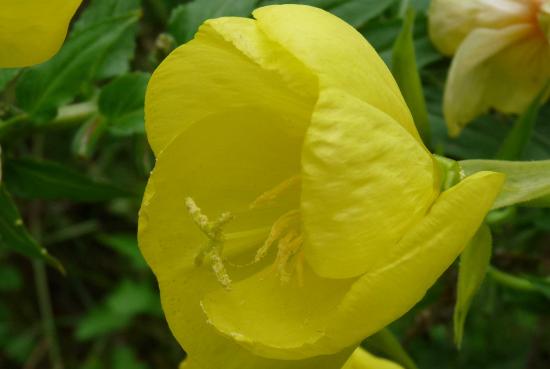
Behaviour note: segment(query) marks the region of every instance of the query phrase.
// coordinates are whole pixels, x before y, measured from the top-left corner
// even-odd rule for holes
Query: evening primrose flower
[[[410,113],[391,74],[374,50],[355,29],[329,13],[309,6],[283,5],[258,8],[251,19],[229,17],[206,21],[193,40],[173,52],[152,75],[146,98],[147,136],[158,160],[146,188],[139,220],[139,243],[143,254],[158,278],[165,315],[175,336],[190,356],[185,368],[218,369],[340,369],[360,341],[402,315],[414,305],[458,255],[479,226],[502,186],[503,174],[480,171],[441,193],[439,167],[420,139]]]
[[[491,108],[507,113],[522,113],[543,89],[550,78],[550,0],[433,0],[429,14],[430,35],[434,43],[441,52],[447,55],[454,55],[445,90],[444,103],[444,113],[450,134],[454,136],[458,135],[464,126],[476,117]]]
[[[0,0],[0,68],[6,68],[23,67],[41,63],[52,57],[60,48],[65,38],[69,23],[79,6],[82,0]]]

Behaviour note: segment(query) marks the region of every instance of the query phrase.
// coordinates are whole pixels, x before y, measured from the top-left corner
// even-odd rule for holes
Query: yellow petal
[[[202,305],[210,323],[226,336],[232,338],[251,351],[261,356],[284,359],[298,359],[318,355],[334,353],[358,343],[365,337],[374,333],[402,315],[421,299],[427,290],[449,266],[463,249],[478,228],[501,188],[505,176],[491,172],[481,172],[468,177],[441,195],[425,217],[367,273],[358,279],[337,280],[320,278],[306,267],[303,284],[293,283],[282,285],[274,273],[268,269],[236,284],[231,291],[218,289],[205,296]]]
[[[401,366],[388,360],[382,359],[377,357],[373,355],[361,348],[357,348],[353,354],[350,358],[342,368],[343,369],[403,369]]]
[[[417,141],[421,142],[410,113],[395,81],[384,63],[368,42],[351,26],[335,16],[318,8],[300,5],[265,6],[254,11],[253,15],[258,21],[258,26],[270,38],[282,46],[309,68],[318,76],[321,88],[339,88],[384,112],[405,128]]]
[[[286,362],[270,360],[253,355],[230,339],[224,338],[208,323],[200,304],[204,295],[222,289],[212,271],[206,266],[198,267],[193,263],[205,239],[192,222],[185,206],[185,197],[192,196],[205,213],[214,216],[225,210],[233,210],[238,219],[227,228],[225,256],[229,258],[252,246],[258,246],[265,238],[272,222],[272,209],[249,211],[248,205],[258,193],[298,171],[300,143],[288,138],[286,132],[277,124],[279,117],[253,110],[215,115],[195,124],[175,139],[157,158],[156,167],[148,183],[139,219],[139,244],[143,254],[155,273],[159,282],[163,306],[167,320],[175,336],[191,357],[188,368],[217,369],[221,367],[229,369],[315,369],[320,368],[339,369],[349,355],[349,350],[339,355]],[[228,265],[230,275],[237,283],[251,271]],[[251,230],[259,230],[255,235]]]
[[[329,278],[350,278],[366,272],[394,247],[408,229],[423,218],[439,193],[439,179],[432,156],[398,124],[388,115],[356,98],[338,90],[325,90],[320,97],[307,133],[302,156],[302,214],[306,240],[305,251],[306,260],[318,275]]]
[[[257,28],[254,20],[241,18],[222,18],[216,20],[208,21],[201,27],[194,40],[178,48],[166,58],[153,75],[148,87],[146,101],[146,124],[148,139],[153,149],[157,154],[179,134],[198,121],[210,115],[244,107],[255,107],[273,112],[281,117],[279,125],[284,125],[297,136],[302,135],[307,126],[317,91],[317,80],[310,72],[285,51],[269,40]]]
[[[82,0],[0,0],[0,68],[22,67],[44,62],[55,54],[61,46],[66,36],[68,25],[80,4]]]
[[[480,29],[471,33],[461,46],[452,63],[445,91],[444,102],[444,111],[450,135],[458,135],[462,128],[474,118],[492,108],[507,113],[521,113],[541,90],[550,76],[550,47],[545,39],[534,35],[534,26],[526,25],[506,27],[500,30]]]
[[[370,272],[361,277],[352,287],[340,304],[326,332],[327,336],[344,343],[357,342],[364,337],[377,331],[402,315],[420,300],[441,274],[448,268],[474,235],[501,189],[504,179],[502,174],[491,172],[480,172],[466,178],[457,185],[442,193],[425,218],[407,234],[403,238],[398,245]]]
[[[529,23],[532,17],[535,2],[519,0],[493,0],[489,1],[471,0],[432,0],[429,11],[429,30],[430,38],[438,49],[445,55],[453,55],[464,40],[472,31],[478,28],[492,28],[497,29],[516,24]]]

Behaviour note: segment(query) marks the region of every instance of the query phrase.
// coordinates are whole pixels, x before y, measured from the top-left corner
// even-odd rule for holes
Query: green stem
[[[63,365],[60,348],[58,342],[50,296],[47,274],[44,262],[40,261],[34,261],[33,264],[34,273],[40,311],[44,332],[48,345],[51,367],[54,369],[62,369]]]
[[[38,260],[33,262],[33,267],[39,307],[45,337],[48,343],[48,347],[51,369],[64,369],[60,347],[58,341],[50,293],[46,268],[44,262]],[[41,244],[42,238],[42,203],[37,200],[31,203],[29,209],[29,227],[30,231],[37,242]],[[43,137],[36,137],[33,144],[32,153],[38,157],[42,157],[44,149]]]
[[[539,292],[536,286],[528,280],[521,278],[515,276],[504,272],[499,270],[494,267],[490,266],[488,269],[488,275],[496,282],[503,286],[516,290],[526,292]]]
[[[96,102],[87,101],[89,102],[84,102],[65,106],[60,108],[57,117],[48,125],[51,126],[62,127],[79,123],[85,120],[94,114],[97,113],[98,109]]]
[[[418,369],[417,366],[409,355],[405,350],[395,335],[387,328],[385,328],[375,334],[367,339],[367,344],[378,350],[383,352],[387,357],[400,364],[407,369]]]

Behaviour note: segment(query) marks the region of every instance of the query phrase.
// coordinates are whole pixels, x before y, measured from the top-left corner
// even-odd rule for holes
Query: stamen
[[[199,251],[195,258],[195,264],[198,266],[202,265],[205,260],[209,263],[217,279],[226,289],[230,289],[232,282],[225,268],[222,255],[225,238],[223,231],[224,226],[233,219],[233,215],[229,212],[225,212],[220,215],[216,221],[211,222],[198,206],[192,198],[188,197],[185,201],[186,207],[193,221],[209,240]]]
[[[303,243],[303,235],[295,231],[293,231],[284,236],[279,242],[278,247],[278,251],[276,259],[274,265],[280,278],[282,283],[289,283],[291,276],[291,272],[288,267],[290,258],[294,256],[300,249]]]
[[[300,175],[296,175],[289,178],[277,185],[273,188],[263,193],[253,201],[250,205],[250,209],[254,209],[265,205],[271,202],[288,190],[295,186],[300,184],[301,180]]]
[[[255,257],[254,262],[258,262],[265,257],[270,248],[273,244],[276,241],[286,232],[293,226],[293,224],[300,220],[299,219],[300,214],[298,210],[291,210],[280,217],[273,225],[271,229],[270,233],[268,237],[262,246],[257,252]]]

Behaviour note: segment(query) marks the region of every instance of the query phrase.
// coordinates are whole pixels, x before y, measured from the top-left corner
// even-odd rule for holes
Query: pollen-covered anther
[[[292,267],[295,267],[297,271],[302,270],[303,259],[297,257],[295,265],[293,265],[292,261],[299,252],[303,243],[303,235],[295,231],[291,231],[280,240],[278,244],[278,251],[274,266],[282,283],[287,283],[290,281],[292,274]],[[302,285],[301,279],[302,279],[301,273],[298,273],[298,279]]]
[[[283,215],[275,221],[267,238],[263,245],[257,252],[254,260],[254,264],[260,261],[265,257],[272,246],[277,242],[277,254],[273,265],[273,269],[279,277],[282,283],[288,283],[292,276],[293,269],[296,270],[299,283],[302,284],[303,258],[300,257],[301,253],[300,249],[303,243],[303,235],[300,229],[300,210],[291,210]]]
[[[195,265],[200,266],[205,262],[209,263],[217,279],[226,289],[230,289],[232,282],[226,269],[223,260],[223,249],[225,238],[223,231],[224,226],[234,218],[232,214],[228,212],[223,213],[213,222],[205,215],[192,198],[188,197],[185,201],[187,210],[195,224],[205,235],[208,239],[207,243],[201,248],[195,259]]]
[[[291,210],[283,215],[275,221],[268,236],[262,247],[257,251],[254,262],[258,262],[263,259],[273,244],[282,237],[293,228],[299,225],[300,218],[300,214],[299,210]]]

